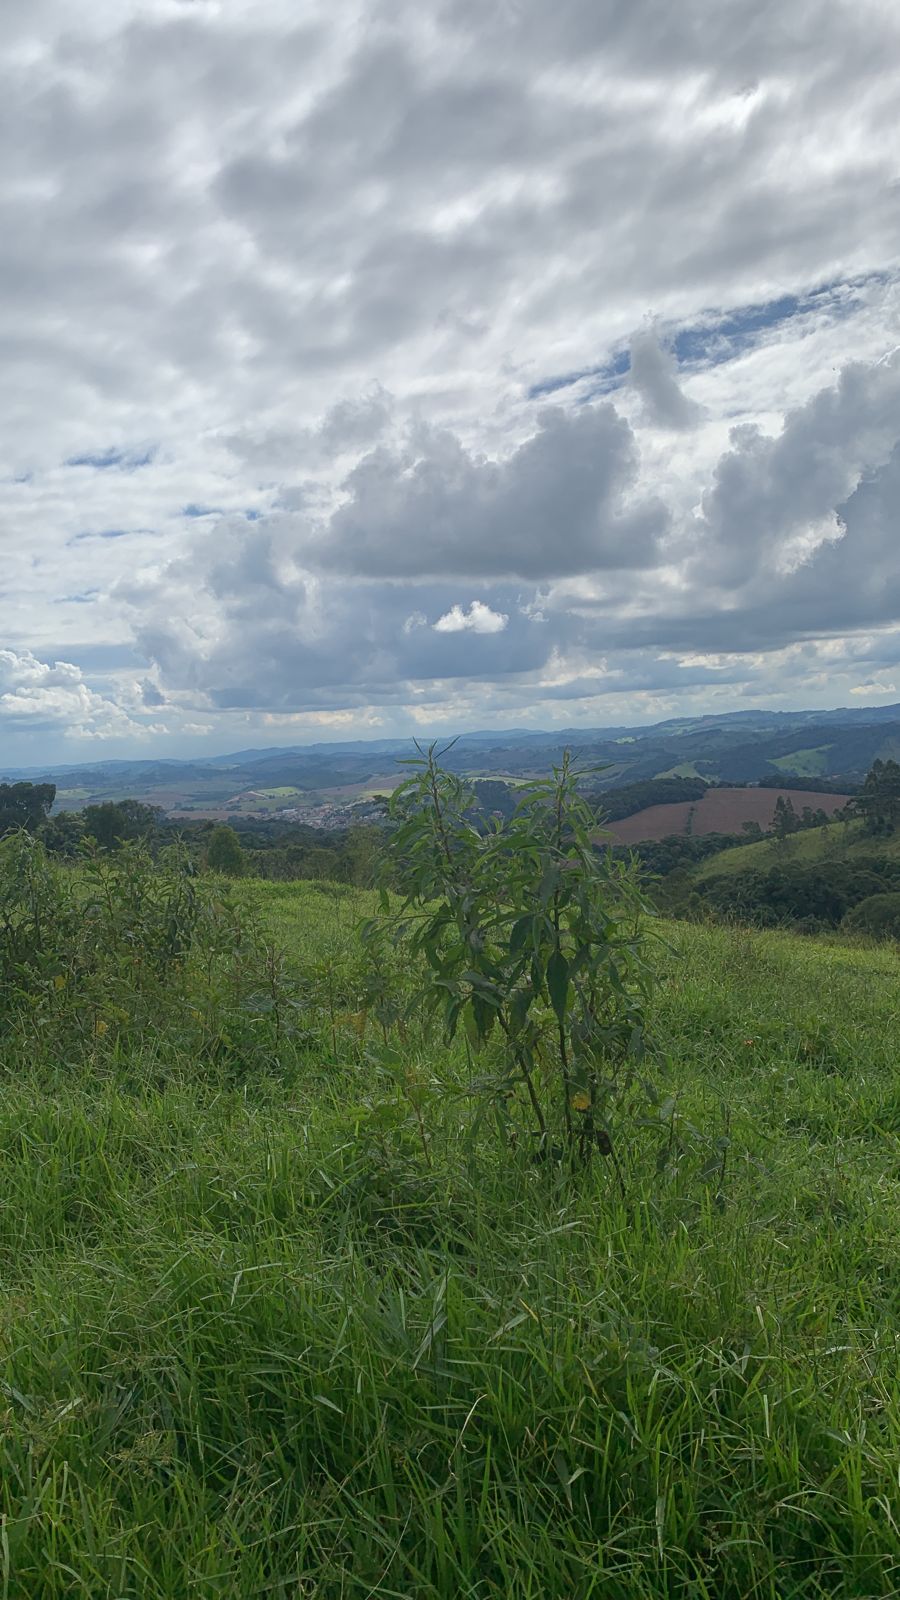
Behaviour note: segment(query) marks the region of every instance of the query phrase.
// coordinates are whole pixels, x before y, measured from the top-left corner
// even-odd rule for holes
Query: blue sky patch
[[[736,307],[727,312],[711,312],[708,318],[677,330],[660,326],[661,338],[670,340],[679,367],[711,367],[735,359],[750,349],[770,330],[786,324],[796,318],[816,312],[841,322],[860,309],[863,288],[886,283],[891,275],[878,272],[850,280],[837,280],[825,283],[805,294],[788,294],[766,301]],[[606,362],[568,373],[548,377],[529,387],[527,398],[537,400],[592,380],[583,397],[591,400],[620,388],[630,369],[630,351],[625,347],[614,352]]]
[[[144,530],[130,529],[107,529],[103,530],[87,530],[77,533],[69,543],[79,542],[93,539],[114,540],[126,537]]]
[[[630,369],[630,355],[628,349],[622,349],[603,364],[585,368],[579,371],[546,379],[532,386],[528,392],[528,399],[539,399],[592,379],[591,395],[611,392],[618,387]]]
[[[67,458],[65,465],[71,467],[87,467],[100,471],[110,470],[133,471],[148,465],[153,461],[156,451],[155,446],[145,450],[124,451],[111,447],[103,451],[83,453]]]

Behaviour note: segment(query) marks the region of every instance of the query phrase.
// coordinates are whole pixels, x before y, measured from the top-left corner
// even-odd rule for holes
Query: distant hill
[[[448,768],[475,778],[525,779],[545,773],[569,748],[585,768],[600,768],[591,776],[591,787],[602,792],[673,777],[732,786],[807,777],[814,785],[828,780],[836,787],[858,783],[876,758],[900,757],[900,705],[828,711],[769,712],[764,709],[673,719],[654,725],[576,728],[553,731],[481,730],[461,733],[443,757]],[[64,762],[39,768],[0,768],[0,779],[55,782],[62,807],[131,796],[172,810],[217,815],[224,810],[247,809],[252,791],[292,789],[307,799],[346,799],[376,781],[380,789],[389,788],[404,775],[398,762],[417,753],[414,739],[401,738],[248,749],[210,758],[121,760],[76,764]],[[445,748],[451,741],[446,734],[437,741]]]

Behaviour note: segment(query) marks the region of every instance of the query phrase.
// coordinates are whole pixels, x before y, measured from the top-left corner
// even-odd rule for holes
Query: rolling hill
[[[454,741],[441,737],[447,767],[470,776],[521,779],[544,774],[569,749],[584,766],[602,769],[592,776],[592,785],[605,790],[677,773],[729,786],[801,777],[851,785],[862,778],[875,759],[900,755],[900,705],[852,710],[783,712],[752,711],[670,720],[651,726],[564,729],[552,732],[515,730],[465,732]],[[308,797],[327,797],[400,771],[396,763],[416,754],[415,740],[405,738],[249,750],[192,759],[121,760],[84,764],[58,763],[31,769],[0,767],[0,779],[56,782],[62,807],[131,796],[169,809],[217,812],[235,798],[257,790],[293,789]]]
[[[722,788],[710,788],[700,799],[648,807],[628,817],[607,823],[604,827],[616,843],[628,845],[675,835],[738,834],[745,822],[756,822],[765,830],[771,827],[778,796],[788,798],[798,813],[806,806],[832,814],[847,803],[850,796],[792,789],[765,788]]]

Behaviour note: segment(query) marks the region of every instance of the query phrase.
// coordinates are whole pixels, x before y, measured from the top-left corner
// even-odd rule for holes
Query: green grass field
[[[895,859],[900,856],[900,834],[874,837],[866,833],[863,822],[857,820],[847,823],[833,822],[824,827],[816,827],[790,835],[786,841],[780,842],[770,837],[724,851],[702,862],[696,869],[696,878],[700,880],[752,869],[763,871],[777,865],[793,862],[808,864],[827,860],[877,856]]]
[[[770,758],[770,764],[779,770],[792,775],[801,776],[820,776],[826,771],[828,751],[833,747],[827,744],[817,747],[809,747],[800,749],[785,756]]]
[[[507,1148],[489,1120],[473,1130],[467,1055],[412,1028],[398,1046],[429,1107],[424,1141],[378,1077],[378,1033],[361,1017],[358,923],[369,897],[327,885],[252,885],[240,891],[286,958],[280,989],[294,1002],[282,1034],[262,1005],[225,1027],[213,1008],[229,995],[186,967],[160,1017],[98,1016],[84,1044],[61,1054],[35,1012],[7,1043],[0,1115],[0,1270],[3,1284],[0,1596],[129,1600],[267,1596],[354,1600],[625,1600],[900,1595],[900,1285],[897,1244],[900,1227],[900,963],[894,950],[681,924],[664,926],[652,1027],[661,1107],[624,1156],[626,1200],[603,1160],[575,1179]],[[655,1154],[674,1138],[685,1152],[657,1177]]]
[[[700,774],[694,762],[684,762],[656,774],[656,777],[660,779],[676,777],[689,778],[702,778],[706,782],[712,782],[712,776]]]

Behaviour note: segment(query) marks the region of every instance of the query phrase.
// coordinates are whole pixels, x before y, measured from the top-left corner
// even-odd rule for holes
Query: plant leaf
[[[557,948],[552,953],[547,963],[546,974],[547,987],[551,1003],[558,1019],[562,1025],[565,1021],[569,982],[569,964],[562,952]]]

